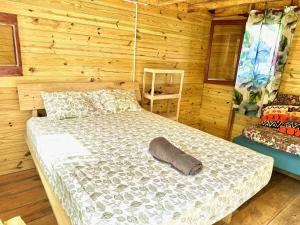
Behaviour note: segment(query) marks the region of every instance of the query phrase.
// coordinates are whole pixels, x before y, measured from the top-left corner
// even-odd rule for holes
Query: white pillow
[[[95,91],[90,91],[84,92],[84,94],[89,101],[93,106],[99,113],[104,114],[116,113],[115,97],[112,95],[111,90],[105,89],[101,90]]]
[[[135,92],[133,91],[118,89],[114,89],[113,91],[112,89],[112,94],[114,97],[115,98],[116,112],[121,112],[132,111],[130,112],[137,111],[141,111],[142,109],[138,102],[137,103]]]
[[[51,119],[61,119],[81,117],[86,117],[94,113],[96,110],[90,102],[84,96],[81,92],[40,92],[43,99],[46,112],[47,112],[47,117]]]
[[[84,92],[86,96],[94,107],[95,108],[103,114],[107,114],[123,112],[130,111],[141,111],[142,109],[140,105],[138,104],[134,91],[125,90],[119,89],[102,89],[104,90]]]

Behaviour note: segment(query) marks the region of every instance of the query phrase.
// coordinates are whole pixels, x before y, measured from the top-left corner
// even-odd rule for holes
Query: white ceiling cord
[[[135,82],[136,80],[136,58],[137,42],[137,37],[138,21],[138,4],[147,5],[143,3],[140,3],[136,0],[124,0],[124,1],[135,4],[135,16],[134,33],[133,50],[133,62],[132,77],[132,81]]]
[[[134,42],[133,49],[134,47],[133,62],[133,70],[132,79],[134,83],[136,80],[136,59],[137,43],[137,36],[138,20],[138,5],[139,4],[135,3],[135,23],[134,28],[135,26],[134,31]]]

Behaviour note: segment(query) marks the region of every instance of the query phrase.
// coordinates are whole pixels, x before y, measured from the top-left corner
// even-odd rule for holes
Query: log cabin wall
[[[25,130],[25,122],[31,116],[30,112],[20,112],[16,90],[16,83],[62,81],[66,82],[83,81],[132,80],[132,60],[134,13],[134,5],[120,0],[1,0],[0,12],[10,13],[18,15],[19,28],[24,77],[0,77],[0,175],[32,168],[34,167],[23,137]],[[184,69],[186,73],[180,118],[181,122],[199,128],[200,105],[202,92],[204,64],[206,55],[211,15],[205,12],[200,15],[191,15],[180,10],[168,9],[162,9],[150,6],[140,6],[139,19],[137,53],[137,81],[141,82],[141,78],[144,67],[176,68]]]
[[[220,137],[225,138],[228,124],[228,121],[231,109],[233,86],[210,84],[205,83],[203,89],[202,106],[200,112],[200,128],[205,131]],[[280,90],[281,93],[288,93],[300,95],[300,60],[299,56],[300,52],[300,23],[298,23],[288,60],[283,77]],[[247,13],[249,10],[249,5],[244,5],[240,6],[216,9],[214,15],[214,19],[244,19],[241,17],[236,15],[243,13]],[[247,117],[236,113],[231,132],[231,138],[240,135],[244,127],[258,122],[258,118],[254,117]],[[276,8],[280,8],[286,5],[290,5],[292,1],[288,0],[269,2],[265,5],[264,3],[259,3],[251,5],[253,9],[262,9],[265,7]]]

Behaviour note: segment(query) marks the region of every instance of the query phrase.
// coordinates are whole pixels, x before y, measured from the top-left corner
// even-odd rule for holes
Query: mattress
[[[34,147],[34,153],[44,173],[61,204],[70,218],[73,225],[129,225],[133,224],[166,225],[205,225],[215,223],[234,211],[259,191],[270,181],[273,165],[273,159],[243,147],[149,112],[129,112],[92,117],[60,120],[50,120],[46,118],[31,118],[27,123],[27,135]],[[200,173],[194,176],[185,176],[166,164],[153,159],[147,151],[150,140],[162,135],[184,151],[202,161],[204,168]],[[66,137],[70,141],[63,141]]]

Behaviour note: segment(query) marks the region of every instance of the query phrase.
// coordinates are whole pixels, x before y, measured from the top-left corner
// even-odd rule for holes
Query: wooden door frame
[[[205,69],[204,79],[204,83],[218,84],[223,85],[233,85],[235,84],[238,67],[240,58],[240,54],[242,49],[243,40],[246,26],[246,21],[245,19],[241,19],[239,20],[212,20],[211,24],[210,33],[210,38],[208,44],[207,56],[206,60]],[[212,43],[213,42],[214,28],[217,25],[244,25],[244,28],[242,33],[240,37],[241,41],[240,42],[239,49],[236,66],[234,80],[230,81],[222,80],[210,80],[208,79],[211,53]]]

